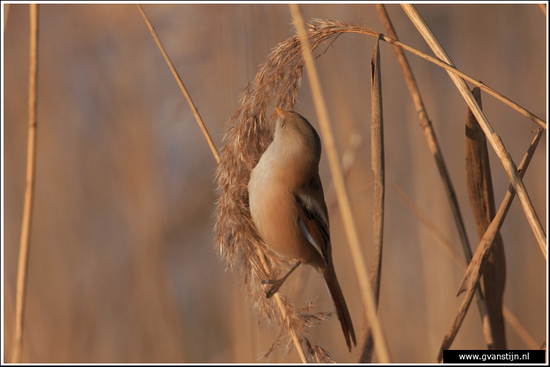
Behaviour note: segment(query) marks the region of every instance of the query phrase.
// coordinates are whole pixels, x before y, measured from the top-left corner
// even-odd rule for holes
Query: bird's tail
[[[341,324],[342,330],[348,347],[351,353],[351,340],[355,346],[356,344],[356,337],[351,319],[344,296],[337,279],[335,271],[331,266],[323,269],[319,269],[328,291],[335,305],[338,318]]]

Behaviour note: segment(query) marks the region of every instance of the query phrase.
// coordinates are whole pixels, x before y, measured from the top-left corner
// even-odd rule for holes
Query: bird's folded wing
[[[328,266],[328,262],[327,253],[330,242],[330,237],[328,219],[325,212],[315,198],[309,195],[303,193],[295,192],[294,195],[296,201],[298,216],[298,224],[304,235],[312,245],[319,253]]]

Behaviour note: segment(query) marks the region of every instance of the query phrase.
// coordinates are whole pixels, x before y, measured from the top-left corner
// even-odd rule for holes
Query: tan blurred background
[[[276,331],[256,316],[238,272],[229,271],[215,252],[213,227],[215,204],[215,161],[181,93],[135,5],[39,5],[38,145],[35,200],[30,253],[23,353],[24,362],[267,362],[261,358],[275,338]],[[274,46],[294,34],[288,5],[172,5],[143,5],[220,150],[225,125],[239,104],[240,93]],[[380,304],[380,315],[393,362],[433,362],[463,297],[454,297],[464,271],[439,246],[431,233],[388,185],[386,196],[385,241]],[[537,5],[420,5],[416,6],[458,68],[509,97],[546,121],[546,18]],[[352,153],[353,139],[362,139],[348,177],[355,211],[367,253],[371,245],[372,172],[370,168],[370,62],[375,40],[364,35],[346,34],[316,50],[319,72],[341,154]],[[28,5],[10,5],[4,36],[4,199],[4,360],[11,360],[16,273],[23,200],[27,129],[28,37]],[[426,213],[463,259],[458,237],[440,179],[391,47],[381,42],[387,184],[396,184]],[[546,265],[519,203],[515,199],[502,230],[508,272],[505,303],[538,344],[543,342],[546,330]],[[466,105],[443,69],[408,54],[450,171],[472,247],[477,237],[465,187],[464,128]],[[359,292],[337,205],[330,199],[332,182],[325,156],[320,168],[329,203],[336,269],[358,331],[362,322]],[[517,163],[533,138],[534,123],[483,93],[483,110]],[[384,33],[373,4],[337,5],[301,5],[304,19],[323,18],[361,23]],[[332,305],[317,274],[311,268],[301,267],[282,290],[300,305],[315,299],[318,311],[332,311]],[[541,222],[546,223],[546,137],[542,139],[524,180]],[[336,317],[310,330],[311,340],[325,347],[337,362],[356,362],[360,349],[348,353]],[[485,349],[478,310],[474,303],[452,348],[457,349]],[[386,6],[402,41],[429,54],[428,48],[397,4]],[[503,167],[490,148],[497,206],[509,185]],[[305,78],[295,108],[318,127],[308,83]],[[512,349],[529,348],[507,324],[508,347]],[[279,348],[273,361],[299,362],[294,350],[287,356]]]

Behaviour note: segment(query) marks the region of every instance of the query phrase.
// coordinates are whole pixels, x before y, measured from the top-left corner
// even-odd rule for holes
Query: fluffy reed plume
[[[252,170],[272,139],[272,134],[269,127],[275,117],[274,108],[278,107],[284,110],[292,110],[301,81],[302,71],[304,63],[298,37],[294,36],[279,44],[272,52],[266,63],[261,66],[255,77],[245,88],[241,104],[229,122],[224,139],[226,144],[222,151],[217,173],[219,199],[217,205],[217,222],[215,227],[218,252],[227,260],[229,267],[235,266],[243,272],[244,282],[255,304],[257,311],[278,326],[279,331],[277,339],[265,356],[270,354],[283,338],[287,337],[287,348],[291,348],[291,337],[292,333],[308,347],[308,353],[314,361],[332,361],[325,350],[309,343],[306,328],[326,318],[327,314],[311,314],[311,305],[300,309],[294,307],[290,301],[281,295],[280,307],[274,298],[267,299],[265,295],[266,286],[261,281],[276,278],[281,270],[288,268],[289,264],[276,258],[267,248],[256,232],[249,212],[247,184]],[[317,20],[314,24],[308,24],[308,36],[312,49],[342,33],[349,32],[370,33],[370,29],[350,23]]]

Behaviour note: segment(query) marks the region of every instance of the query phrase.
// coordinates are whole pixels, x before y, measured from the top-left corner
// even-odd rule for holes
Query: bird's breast
[[[299,226],[298,221],[297,207],[294,197],[291,192],[287,190],[285,186],[267,182],[262,183],[251,180],[252,186],[249,186],[249,201],[251,216],[258,232],[268,248],[282,258],[299,260],[308,263],[312,256],[312,247],[307,240]]]

